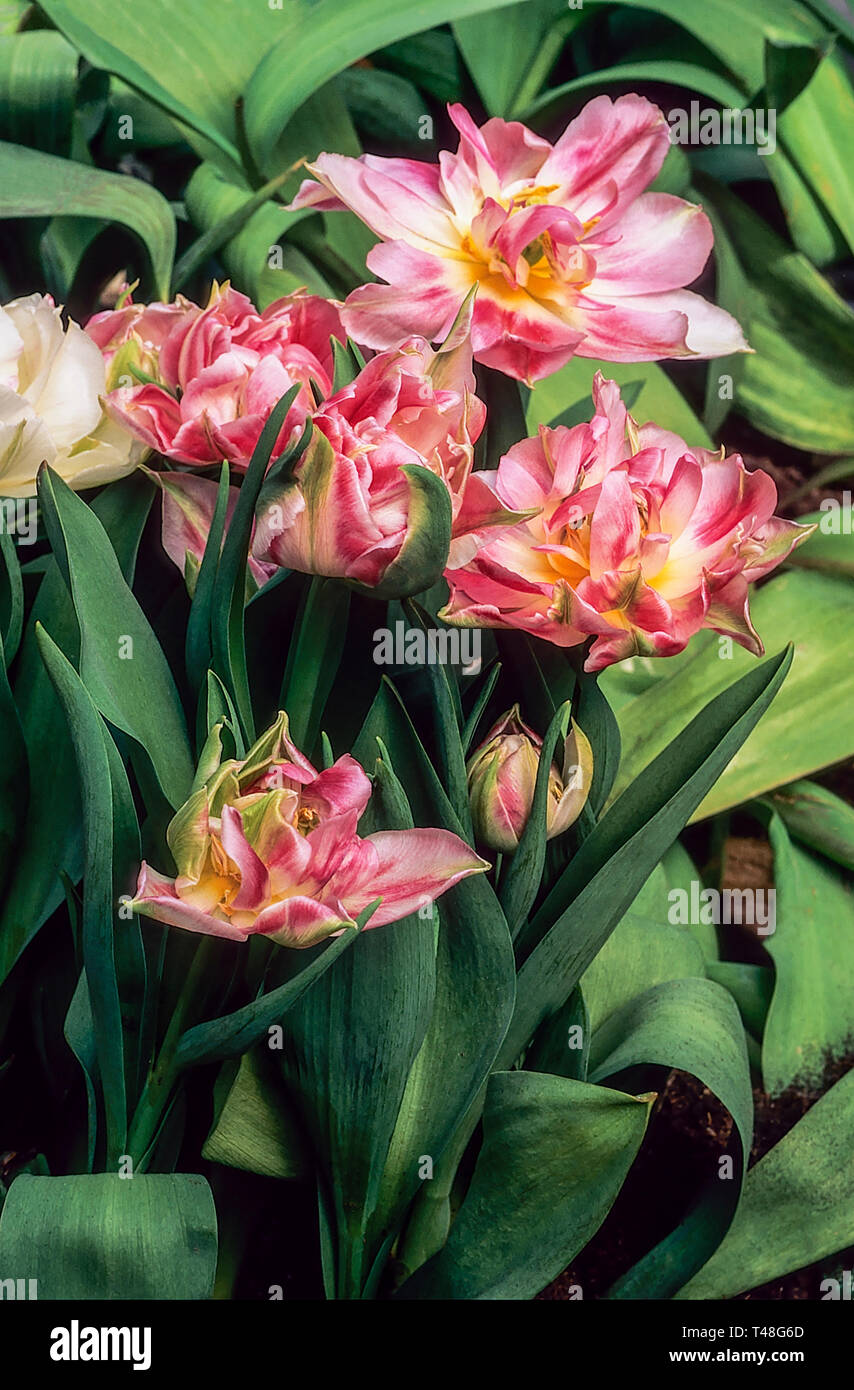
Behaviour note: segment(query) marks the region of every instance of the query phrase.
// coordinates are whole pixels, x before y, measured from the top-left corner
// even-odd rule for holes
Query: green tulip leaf
[[[597,1231],[616,1197],[644,1136],[651,1097],[636,1097],[561,1077],[530,1072],[497,1072],[489,1078],[484,1113],[484,1139],[472,1179],[445,1246],[403,1285],[397,1297],[422,1300],[530,1300],[564,1268]]]
[[[233,1081],[202,1151],[205,1159],[270,1177],[288,1179],[306,1176],[307,1167],[304,1140],[300,1134],[285,1091],[272,1063],[270,1049],[262,1046],[241,1056]]]
[[[12,1184],[0,1217],[0,1269],[24,1272],[36,1282],[39,1300],[203,1300],[212,1296],[217,1254],[217,1223],[212,1193],[204,1177],[187,1174],[136,1174],[130,1179],[113,1172],[91,1175],[44,1177],[21,1175]]]
[[[4,218],[70,216],[120,222],[143,242],[149,254],[157,295],[168,300],[176,233],[172,209],[161,193],[144,181],[14,144],[0,143],[0,185],[3,189],[2,214]]]
[[[854,871],[854,809],[834,793],[816,783],[804,780],[778,789],[765,799],[779,816],[791,836],[847,869]]]
[[[40,502],[53,551],[69,585],[81,630],[80,677],[103,716],[138,742],[150,758],[161,787],[174,809],[183,804],[193,779],[194,769],[183,713],[174,680],[162,650],[140,606],[125,581],[107,535],[93,511],[51,469],[43,468],[40,475]]]
[[[29,941],[64,898],[62,872],[75,882],[81,877],[83,860],[80,792],[74,752],[67,736],[67,722],[43,663],[36,636],[36,625],[41,624],[69,659],[78,660],[79,637],[73,604],[55,559],[51,558],[37,594],[22,642],[14,680],[14,694],[21,721],[31,775],[29,800],[0,917],[0,981],[4,979]],[[140,473],[104,488],[91,506],[109,536],[122,573],[128,581],[132,578],[138,545],[152,499],[152,488]]]
[[[512,1012],[515,983],[513,955],[508,928],[486,876],[475,875],[460,882],[432,906],[435,938],[435,990],[426,1033],[406,1079],[370,1224],[371,1247],[381,1249],[398,1229],[408,1205],[415,1200],[400,1258],[405,1267],[415,1268],[445,1239],[450,1208],[441,1161],[479,1093],[497,1053]],[[408,790],[418,824],[430,824],[461,834],[461,826],[396,692],[384,681],[355,749],[367,766],[379,738],[392,749],[398,765],[407,769]],[[430,1157],[435,1177],[426,1181],[422,1159]]]
[[[854,1243],[854,1166],[850,1161],[854,1116],[854,1071],[848,1071],[748,1173],[740,1207],[725,1240],[705,1266],[675,1295],[679,1299],[726,1299],[818,1261]]]
[[[814,573],[788,570],[755,592],[750,604],[754,625],[772,651],[789,641],[795,646],[793,668],[775,704],[694,813],[695,820],[713,814],[854,755],[854,667],[840,652],[840,636],[850,621],[852,590],[848,581]],[[714,695],[730,687],[740,674],[755,668],[755,658],[728,640],[702,633],[693,639],[685,653],[668,661],[647,663],[654,668],[651,684],[617,709],[624,753],[614,795],[630,785],[675,734]],[[611,700],[627,679],[620,666],[604,673],[600,684]]]
[[[753,1104],[747,1053],[740,1016],[729,993],[709,979],[685,978],[661,981],[616,1012],[592,1038],[589,1079],[596,1083],[632,1075],[632,1069],[652,1065],[689,1072],[705,1085],[723,1102],[735,1121],[735,1139],[729,1167],[722,1164],[723,1155],[711,1155],[704,1189],[686,1218],[611,1288],[611,1298],[669,1298],[702,1266],[722,1240],[735,1214],[752,1141]]]
[[[774,879],[776,895],[775,931],[762,940],[775,965],[774,991],[763,1036],[762,1068],[765,1091],[774,1096],[795,1083],[808,1087],[820,1084],[828,1059],[846,1056],[852,1037],[851,1001],[854,996],[854,898],[850,885],[833,866],[791,841],[781,817],[772,814],[768,831],[774,852]]]

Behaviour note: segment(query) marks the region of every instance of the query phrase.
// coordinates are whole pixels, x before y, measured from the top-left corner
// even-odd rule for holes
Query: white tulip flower
[[[60,311],[50,296],[35,294],[14,300],[0,309],[0,497],[33,497],[36,493],[36,478],[40,465],[45,461],[76,491],[119,479],[133,470],[147,450],[119,425],[104,415],[101,399],[106,389],[105,363],[99,348],[73,320],[64,328]]]

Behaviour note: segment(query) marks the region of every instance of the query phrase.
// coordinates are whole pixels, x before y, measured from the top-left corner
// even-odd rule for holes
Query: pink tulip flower
[[[450,548],[453,563],[460,564],[474,554],[489,528],[518,518],[499,502],[481,473],[472,472],[473,447],[485,422],[485,409],[474,393],[470,343],[463,324],[459,334],[436,353],[423,338],[412,337],[396,348],[373,357],[351,383],[329,398],[312,416],[315,434],[293,474],[267,488],[260,501],[253,553],[257,559],[309,573],[347,579],[394,598],[421,591],[441,576]]]
[[[133,909],[166,924],[242,942],[256,933],[287,947],[307,947],[356,924],[356,917],[377,898],[382,901],[367,923],[371,928],[392,923],[427,905],[465,877],[490,867],[461,838],[443,829],[416,829],[359,835],[356,827],[371,797],[372,785],[357,761],[347,754],[319,774],[290,739],[286,713],[280,713],[274,726],[261,737],[243,760],[220,762],[219,726],[215,726],[204,750],[193,793],[168,826],[167,838],[179,873],[175,879],[165,876],[142,863]]]
[[[614,361],[646,361],[677,357],[713,357],[748,349],[738,325],[727,313],[685,289],[701,273],[713,244],[712,226],[700,207],[668,194],[644,191],[659,172],[669,147],[669,128],[662,112],[646,99],[629,94],[614,101],[603,94],[587,104],[554,146],[519,123],[493,118],[479,129],[462,105],[449,106],[449,114],[460,135],[458,153],[440,152],[438,164],[363,155],[359,159],[325,152],[307,167],[317,180],[304,182],[291,207],[353,210],[381,240],[368,254],[367,267],[387,284],[368,284],[349,295],[341,317],[350,336],[373,349],[385,349],[415,331],[433,340],[442,339],[471,286],[477,286],[472,334],[475,358],[513,377],[531,382],[554,372],[575,354]]]
[[[449,623],[524,630],[566,648],[593,640],[584,668],[593,672],[632,655],[673,655],[683,650],[692,634],[706,627],[729,636],[758,656],[764,650],[748,614],[749,585],[769,573],[815,529],[775,517],[776,487],[763,470],[747,471],[741,457],[688,446],[679,436],[651,424],[638,428],[626,411],[616,384],[597,373],[594,382],[595,415],[590,423],[541,430],[510,449],[488,481],[508,508],[536,508],[536,515],[492,539],[463,567],[446,571],[452,595],[441,615]]]
[[[248,298],[228,286],[215,286],[205,309],[179,297],[173,305],[130,306],[93,317],[86,327],[107,358],[110,374],[106,406],[111,416],[151,448],[176,461],[204,467],[226,459],[238,469],[246,469],[265,422],[278,400],[296,383],[301,388],[285,420],[274,452],[281,452],[299,430],[315,403],[309,382],[314,379],[324,396],[331,391],[334,368],[330,335],[347,342],[336,307],[324,299],[302,294],[280,299],[259,314]]]

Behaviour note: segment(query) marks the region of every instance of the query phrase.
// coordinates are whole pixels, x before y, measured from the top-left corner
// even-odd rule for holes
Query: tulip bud
[[[531,812],[543,741],[522,722],[518,705],[514,705],[496,724],[467,763],[469,796],[474,827],[479,840],[491,849],[506,853],[515,851]],[[593,762],[590,742],[573,720],[564,744],[563,770],[553,763],[550,770],[547,806],[547,839],[553,838],[570,827],[581,813],[590,789]]]
[[[452,523],[451,499],[446,484],[408,448],[393,440],[372,449],[349,438],[335,415],[317,412],[311,438],[292,475],[271,477],[259,498],[253,557],[262,562],[325,577],[344,579],[378,598],[401,598],[424,591],[440,578],[449,553]],[[335,436],[334,444],[324,430]]]

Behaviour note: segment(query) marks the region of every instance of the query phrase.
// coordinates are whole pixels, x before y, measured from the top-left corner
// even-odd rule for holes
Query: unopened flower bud
[[[481,843],[496,851],[511,853],[515,850],[531,812],[543,740],[522,722],[518,705],[514,705],[495,725],[467,763],[469,794],[474,828]],[[551,839],[569,828],[581,813],[589,792],[592,770],[592,752],[588,739],[573,721],[565,741],[563,769],[552,763],[549,778],[547,809],[547,838]]]

